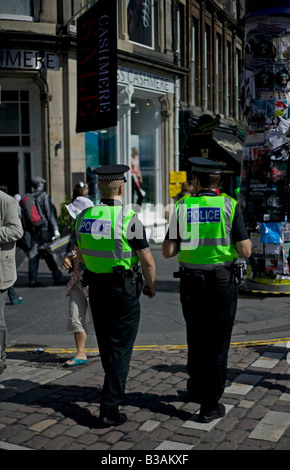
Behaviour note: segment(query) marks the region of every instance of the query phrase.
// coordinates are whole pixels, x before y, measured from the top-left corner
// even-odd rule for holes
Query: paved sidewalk
[[[8,355],[8,367],[0,377],[0,450],[98,450],[97,459],[110,459],[120,454],[125,458],[133,458],[135,451],[144,451],[149,459],[154,455],[180,455],[185,461],[170,462],[176,464],[186,464],[187,455],[191,456],[193,450],[290,450],[290,366],[288,338],[283,342],[232,343],[229,356],[228,383],[222,401],[226,406],[226,417],[208,424],[198,424],[197,419],[199,405],[192,403],[182,403],[178,392],[185,389],[187,377],[186,368],[186,346],[168,346],[149,348],[135,347],[126,392],[126,402],[122,408],[129,420],[120,427],[101,428],[97,419],[103,374],[97,351],[88,351],[89,364],[71,369],[64,368],[63,364],[69,354],[47,351],[37,354],[27,351],[9,350]],[[103,464],[113,462],[102,460]]]

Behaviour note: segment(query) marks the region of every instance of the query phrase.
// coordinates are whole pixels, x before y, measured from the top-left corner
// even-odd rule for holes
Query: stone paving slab
[[[265,352],[267,353],[262,354],[259,359],[254,362],[250,367],[265,368],[271,369],[277,365],[284,355],[281,353]]]
[[[289,392],[287,393],[283,393],[279,398],[279,400],[286,401],[290,401],[290,394]],[[290,388],[290,383],[289,385],[289,390]]]
[[[222,418],[220,418],[216,419],[209,423],[199,423],[198,420],[199,410],[197,410],[197,412],[188,420],[182,425],[184,428],[199,429],[205,431],[210,431]],[[230,405],[226,404],[225,407],[225,414],[226,414],[230,411],[233,406],[234,405]]]
[[[256,439],[268,440],[274,442],[278,442],[281,437],[287,428],[290,424],[290,413],[286,413],[274,411],[268,411],[266,415],[251,433],[250,432],[249,438]]]
[[[159,450],[176,451],[176,450],[181,451],[190,451],[193,447],[193,445],[187,444],[171,441],[164,441],[156,447],[155,450]]]
[[[241,373],[243,374],[238,375],[236,379],[234,380],[230,386],[226,387],[225,392],[227,394],[232,394],[245,395],[264,377],[261,375],[256,375]]]

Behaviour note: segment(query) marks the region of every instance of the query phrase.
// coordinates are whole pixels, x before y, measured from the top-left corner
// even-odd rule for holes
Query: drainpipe
[[[180,100],[180,81],[178,77],[176,77],[175,80],[175,121],[174,128],[175,144],[174,159],[175,167],[175,171],[179,171],[179,153],[180,155],[179,148],[179,122]]]
[[[47,82],[44,76],[40,73],[37,77],[35,81],[38,85],[40,89],[40,100],[42,108],[42,120],[44,133],[43,134],[44,138],[42,143],[42,147],[45,156],[44,175],[47,182],[47,186],[48,192],[51,196],[51,166],[50,143],[50,126],[49,103],[53,97],[49,91]]]

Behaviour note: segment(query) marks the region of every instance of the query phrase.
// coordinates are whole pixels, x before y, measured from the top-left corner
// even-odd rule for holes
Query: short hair
[[[220,174],[209,174],[197,172],[194,172],[193,175],[197,177],[199,180],[202,187],[207,188],[215,188],[219,185],[220,181]]]
[[[123,179],[122,180],[106,181],[99,181],[98,184],[99,189],[103,198],[109,198],[118,195],[118,191],[120,186],[125,184]]]

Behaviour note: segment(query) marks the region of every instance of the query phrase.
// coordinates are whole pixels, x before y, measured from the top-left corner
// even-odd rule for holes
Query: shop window
[[[135,153],[139,156],[141,178],[140,185],[142,198],[140,197],[140,193],[137,189],[132,176],[132,203],[140,203],[140,199],[144,203],[148,203],[155,204],[157,200],[157,196],[156,192],[157,188],[157,165],[155,153],[155,130],[155,107],[153,101],[146,99],[141,99],[135,98],[133,101],[134,106],[131,116],[131,154]]]
[[[215,112],[218,113],[223,113],[223,82],[222,59],[222,39],[221,35],[217,33],[216,38],[215,64],[215,94],[214,92],[215,100]]]
[[[234,113],[234,118],[239,120],[240,116],[240,108],[239,104],[240,90],[241,72],[241,54],[240,50],[236,49],[235,56],[235,71],[234,75],[235,85],[235,92]]]
[[[96,176],[92,171],[94,169],[100,166],[116,164],[117,160],[116,133],[116,128],[112,127],[98,131],[85,132],[85,142],[86,164],[86,177],[89,187],[89,195],[94,202],[97,202],[98,194]]]
[[[228,117],[230,115],[231,103],[231,88],[230,84],[231,80],[231,45],[229,41],[227,41],[226,49],[225,66],[225,115]]]
[[[233,0],[232,3],[233,16],[237,21],[238,17],[238,2],[237,0]]]
[[[211,29],[209,25],[206,25],[205,29],[204,38],[204,109],[212,110],[212,99],[211,78],[211,59],[212,55],[211,50]]]
[[[127,10],[128,32],[129,37],[130,41],[134,42],[146,47],[154,48],[154,0],[127,0]]]
[[[198,70],[199,44],[198,35],[198,21],[194,17],[192,21],[191,52],[191,100],[192,104],[198,106],[199,104],[199,92],[198,79],[199,75]]]
[[[38,0],[1,0],[0,5],[0,18],[7,19],[13,19],[26,20],[31,21],[36,19],[38,3]]]
[[[178,3],[176,11],[176,29],[175,50],[175,61],[177,65],[184,65],[184,9],[182,5]]]
[[[1,94],[0,117],[0,146],[30,146],[30,130],[29,107],[29,95],[28,91],[8,90],[4,90]]]

